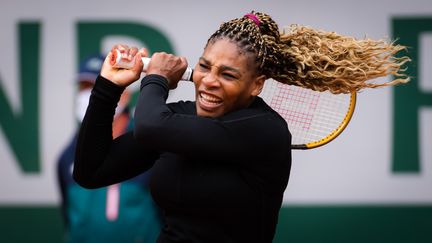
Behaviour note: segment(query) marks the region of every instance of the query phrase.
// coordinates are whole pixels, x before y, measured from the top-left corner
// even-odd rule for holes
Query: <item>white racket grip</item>
[[[113,65],[113,67],[119,68],[130,69],[135,65],[135,59],[129,62],[122,60],[121,59],[120,51],[116,50],[114,54],[115,61]],[[181,78],[181,80],[188,81],[192,81],[192,79],[193,69],[189,67],[188,66]],[[146,57],[142,57],[143,67],[143,68],[142,72],[146,72],[151,59],[151,58]]]

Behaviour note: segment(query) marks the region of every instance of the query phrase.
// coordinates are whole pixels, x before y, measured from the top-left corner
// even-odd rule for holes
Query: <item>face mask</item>
[[[75,116],[78,121],[81,122],[83,119],[88,106],[89,100],[91,93],[91,89],[84,89],[86,90],[79,91],[76,98],[75,112]]]

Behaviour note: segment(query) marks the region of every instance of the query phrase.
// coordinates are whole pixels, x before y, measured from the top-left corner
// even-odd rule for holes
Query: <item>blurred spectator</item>
[[[61,193],[61,203],[62,211],[65,222],[65,241],[82,243],[91,242],[99,243],[120,242],[124,243],[131,242],[143,242],[154,243],[159,235],[161,224],[158,210],[151,198],[147,185],[148,172],[125,182],[112,185],[105,188],[89,190],[81,187],[75,183],[72,177],[72,172],[77,136],[77,132],[61,154],[57,166],[58,179]],[[88,57],[80,66],[77,80],[78,90],[76,100],[75,113],[77,121],[82,122],[88,103],[91,91],[104,59],[101,55]],[[116,110],[113,123],[113,137],[117,137],[128,129],[130,122],[130,117],[128,104],[129,100],[129,92],[125,90]]]

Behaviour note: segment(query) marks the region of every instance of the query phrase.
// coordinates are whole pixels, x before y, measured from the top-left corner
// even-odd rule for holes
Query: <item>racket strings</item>
[[[346,115],[350,102],[350,95],[343,94],[335,95],[328,92],[320,92],[290,85],[282,84],[273,80],[268,80],[260,96],[277,112],[286,120],[292,135],[292,144],[305,144],[318,141],[331,135],[342,123]]]
[[[320,96],[316,95],[310,96],[305,92],[291,88],[286,88],[287,85],[277,83],[272,87],[276,90],[273,90],[274,95],[270,102],[270,106],[282,116],[290,124],[296,126],[301,126],[303,129],[308,130],[312,124],[313,116],[315,110]],[[295,106],[300,107],[295,109]]]

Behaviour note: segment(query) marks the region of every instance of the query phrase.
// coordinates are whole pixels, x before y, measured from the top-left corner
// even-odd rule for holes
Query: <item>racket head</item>
[[[356,101],[356,92],[345,94],[333,94],[329,91],[321,92],[292,85],[283,84],[273,80],[267,80],[261,93],[260,97],[286,120],[287,124],[292,136],[292,149],[313,149],[324,145],[333,140],[344,131],[350,121],[355,109]]]

